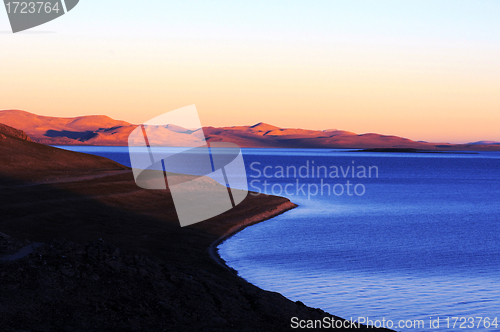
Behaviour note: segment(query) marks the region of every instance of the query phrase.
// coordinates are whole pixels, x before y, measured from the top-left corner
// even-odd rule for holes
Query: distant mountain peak
[[[249,127],[252,129],[256,129],[260,131],[268,131],[272,130],[281,129],[281,128],[262,122],[260,122],[252,126]]]

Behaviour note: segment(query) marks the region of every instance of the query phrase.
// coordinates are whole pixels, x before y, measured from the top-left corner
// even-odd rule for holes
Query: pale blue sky
[[[82,0],[72,11],[60,18],[22,34],[11,34],[6,13],[0,10],[0,58],[1,88],[0,109],[17,108],[40,114],[63,116],[103,114],[136,123],[170,110],[196,103],[205,125],[243,125],[262,121],[285,127],[302,127],[314,129],[336,128],[359,132],[378,132],[425,140],[466,141],[478,139],[500,140],[500,18],[500,1],[174,1],[145,2],[121,0],[92,1]]]

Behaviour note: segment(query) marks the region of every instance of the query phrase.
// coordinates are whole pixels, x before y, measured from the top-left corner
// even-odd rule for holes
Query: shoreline
[[[12,308],[0,321],[3,325],[15,330],[39,328],[42,320],[45,327],[84,326],[87,331],[126,330],[132,326],[148,331],[168,330],[199,331],[290,331],[290,317],[311,320],[345,320],[317,308],[308,307],[301,302],[289,300],[280,293],[264,290],[246,281],[218,255],[217,245],[245,228],[298,207],[286,198],[266,195],[250,196],[235,208],[207,221],[183,228],[179,226],[169,192],[138,189],[131,174],[117,174],[81,181],[25,187],[13,187],[12,193],[3,192],[6,219],[0,223],[1,229],[14,237],[47,244],[37,248],[35,253],[18,260],[2,263],[2,267],[9,270],[0,280],[5,287],[4,306]],[[61,317],[44,311],[47,306],[72,313]],[[45,214],[43,220],[38,217],[41,211]],[[373,331],[390,331],[385,329],[369,329]],[[20,293],[19,288],[30,291]],[[33,279],[38,286],[33,289]],[[38,197],[27,201],[26,197]],[[364,325],[359,330],[368,330]]]
[[[244,229],[248,227],[265,221],[298,207],[298,205],[290,201],[279,204],[275,209],[257,214],[250,217],[244,220],[231,228],[222,235],[215,241],[210,245],[208,249],[209,255],[216,263],[230,271],[232,273],[238,276],[238,272],[229,266],[227,264],[225,260],[221,257],[219,253],[218,246],[231,237]]]
[[[276,292],[263,290],[232,273],[216,250],[218,244],[248,226],[268,219],[295,207],[287,198],[265,195],[249,196],[236,207],[202,223],[180,227],[170,190],[148,190],[138,187],[130,169],[106,158],[58,149],[31,142],[20,132],[14,137],[5,129],[6,134],[0,145],[3,155],[11,162],[0,165],[0,183],[10,188],[0,192],[2,212],[0,226],[2,242],[0,251],[17,259],[1,262],[0,282],[2,286],[0,325],[7,330],[53,330],[62,328],[77,331],[220,331],[291,331],[290,317],[315,320],[326,319],[345,321],[322,310],[308,307],[299,301],[295,302]],[[20,253],[20,249],[34,243],[45,243],[29,253],[30,246]],[[177,174],[180,180],[190,180],[187,176]],[[41,185],[31,185],[39,181],[50,181]]]
[[[250,196],[235,208],[220,216],[185,228],[180,228],[167,190],[158,192],[138,189],[130,174],[119,174],[100,178],[40,186],[13,187],[13,192],[3,194],[6,202],[8,194],[11,201],[4,206],[6,219],[0,223],[1,229],[15,238],[27,239],[31,242],[45,242],[35,253],[14,261],[1,263],[6,272],[0,278],[5,290],[2,300],[4,307],[12,308],[0,320],[3,325],[15,330],[40,328],[41,324],[53,328],[62,326],[81,327],[88,331],[127,330],[140,327],[145,331],[171,330],[176,331],[291,331],[290,320],[294,316],[306,320],[346,320],[319,309],[306,306],[301,302],[288,299],[280,293],[264,290],[246,281],[218,255],[217,245],[246,227],[265,221],[298,206],[286,198],[266,195]],[[67,312],[63,317],[44,310],[48,307]],[[41,210],[46,215],[43,220],[38,217]],[[373,331],[390,331],[386,329],[369,329]],[[367,326],[360,326],[358,330],[367,330]],[[39,198],[26,201],[27,196]]]

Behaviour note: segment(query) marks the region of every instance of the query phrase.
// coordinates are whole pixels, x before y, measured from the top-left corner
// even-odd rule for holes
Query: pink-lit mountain
[[[477,150],[500,151],[500,143],[491,141],[483,141],[464,144],[434,143],[415,141],[401,137],[389,135],[382,135],[373,133],[359,134],[347,131],[331,129],[327,130],[313,130],[281,128],[264,123],[259,123],[251,126],[215,127],[204,127],[203,131],[208,142],[233,142],[242,147],[291,148],[339,148],[362,149],[410,149],[433,150]],[[124,121],[115,120],[103,115],[86,116],[67,118],[42,116],[19,110],[0,111],[0,123],[22,130],[35,142],[53,145],[89,145],[126,146],[128,142],[128,135],[138,126]],[[189,134],[199,139],[201,132],[189,130],[170,125],[150,127],[151,132],[155,138],[168,140],[169,145],[176,145],[177,141],[182,142]]]

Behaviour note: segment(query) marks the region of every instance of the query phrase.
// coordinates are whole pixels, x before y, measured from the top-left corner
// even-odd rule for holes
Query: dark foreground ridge
[[[179,226],[169,190],[145,190],[136,186],[131,173],[107,159],[72,153],[44,146],[38,150],[38,145],[23,138],[7,136],[0,143],[0,150],[7,156],[17,156],[18,168],[9,165],[0,167],[0,210],[0,331],[292,331],[290,319],[319,320],[328,317],[339,319],[319,309],[310,308],[299,302],[290,301],[278,293],[262,290],[240,278],[211,258],[209,249],[213,243],[241,227],[267,219],[296,206],[285,198],[262,195],[250,196],[234,209],[207,221],[183,228]],[[56,171],[50,169],[50,158],[39,158],[31,179],[28,172],[30,164],[18,159],[27,153],[34,158],[38,152],[41,157],[46,153],[62,158]],[[82,167],[86,176],[83,181],[76,170]],[[102,172],[114,172],[118,170],[119,174],[102,177]],[[53,180],[61,177],[65,180],[59,183]],[[180,180],[186,180],[186,176],[178,175]],[[24,167],[25,172],[19,172],[18,167]]]

